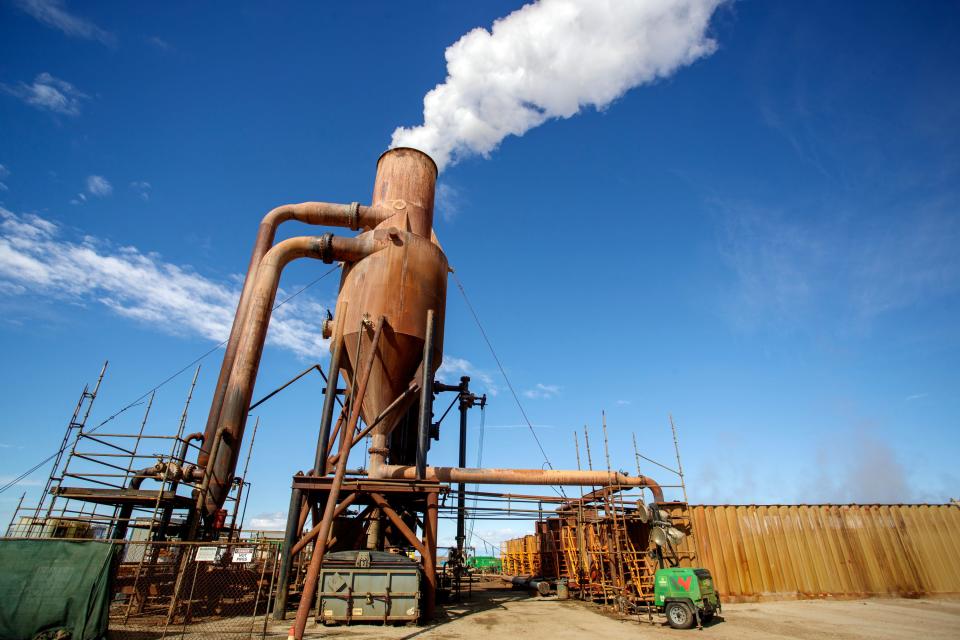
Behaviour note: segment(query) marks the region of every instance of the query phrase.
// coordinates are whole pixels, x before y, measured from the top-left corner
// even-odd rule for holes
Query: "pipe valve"
[[[323,339],[328,339],[332,336],[334,328],[333,316],[328,309],[327,311],[326,316],[321,325],[321,335]]]

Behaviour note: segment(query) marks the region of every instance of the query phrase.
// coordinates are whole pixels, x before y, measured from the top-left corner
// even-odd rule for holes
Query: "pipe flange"
[[[333,262],[333,233],[325,233],[319,237],[318,246],[318,254],[323,263],[330,264]]]
[[[348,217],[351,229],[355,231],[361,229],[360,221],[359,202],[351,202],[348,206]]]
[[[386,455],[389,453],[389,448],[376,447],[372,447],[368,449],[369,454]]]

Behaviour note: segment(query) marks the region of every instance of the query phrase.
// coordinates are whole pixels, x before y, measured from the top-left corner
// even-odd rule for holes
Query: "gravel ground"
[[[922,637],[926,640],[960,637],[960,600],[930,599],[875,599],[851,601],[794,601],[724,605],[723,617],[702,630],[679,631],[671,629],[658,617],[654,625],[619,619],[601,612],[598,606],[573,600],[567,601],[529,596],[526,592],[502,589],[475,592],[471,601],[442,608],[442,618],[427,627],[390,627],[359,625],[348,627],[308,627],[308,636],[362,640],[383,638],[437,640],[489,640],[500,638],[550,640],[595,638],[682,637],[729,639],[789,638],[850,640],[859,639],[896,639]],[[290,622],[285,625],[271,625],[271,633],[284,638]]]

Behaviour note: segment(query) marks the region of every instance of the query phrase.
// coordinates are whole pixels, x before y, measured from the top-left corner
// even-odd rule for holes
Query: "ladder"
[[[53,466],[35,511],[34,518],[38,517],[44,501],[50,496],[46,517],[51,516],[56,498],[55,487],[59,488],[65,476],[67,469],[67,462],[61,470],[60,466],[63,461],[64,454],[71,445],[75,448],[78,438],[82,435],[105,374],[109,362],[105,361],[94,386],[91,392],[88,384],[84,387],[65,432],[63,440],[56,454]]]

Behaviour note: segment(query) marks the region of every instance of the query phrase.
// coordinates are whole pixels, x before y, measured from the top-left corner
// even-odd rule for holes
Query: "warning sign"
[[[233,551],[232,558],[232,562],[237,563],[249,563],[253,561],[254,549],[250,548],[238,548]]]

